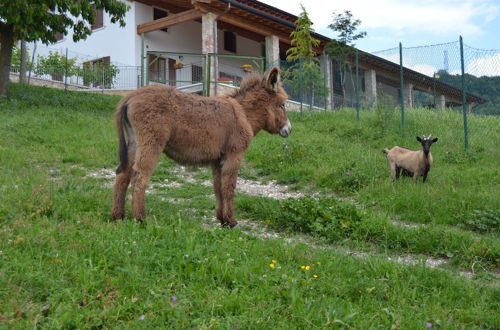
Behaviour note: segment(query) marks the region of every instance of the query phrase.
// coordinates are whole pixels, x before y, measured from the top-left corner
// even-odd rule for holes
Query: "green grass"
[[[151,182],[176,181],[183,185],[169,188],[159,186],[148,197],[148,222],[139,225],[129,219],[114,223],[109,220],[111,193],[108,179],[89,177],[89,173],[104,168],[113,169],[117,164],[116,139],[111,114],[119,97],[60,91],[12,84],[12,100],[0,99],[0,328],[207,328],[424,328],[427,322],[447,328],[499,328],[500,293],[497,279],[484,270],[472,279],[460,277],[455,270],[475,264],[475,270],[498,268],[498,239],[495,223],[499,208],[491,194],[499,174],[492,167],[498,160],[489,145],[475,146],[465,159],[457,150],[449,164],[441,159],[447,155],[438,143],[432,148],[437,162],[425,185],[403,181],[396,184],[391,182],[380,148],[400,143],[397,132],[387,129],[375,138],[376,115],[367,113],[363,122],[356,123],[348,112],[291,117],[295,132],[286,141],[260,133],[249,153],[242,174],[263,179],[275,178],[307,191],[321,191],[320,197],[281,201],[237,194],[236,214],[263,222],[276,229],[308,233],[312,240],[377,252],[373,257],[359,258],[334,249],[322,249],[278,239],[260,239],[237,230],[222,229],[213,221],[203,225],[213,213],[214,203],[210,187],[189,183],[173,171],[174,164],[163,158]],[[421,253],[439,256],[449,254],[456,263],[450,271],[428,268],[422,263],[411,266],[389,262],[381,252],[390,253]],[[418,216],[420,207],[429,196],[441,196],[441,203],[432,204],[432,212],[443,213],[443,218]],[[388,216],[430,224],[422,229],[397,226],[388,221]],[[450,197],[453,192],[465,207],[450,217],[443,208],[456,211],[460,202]],[[331,192],[357,201],[353,203],[327,196]],[[459,218],[476,211],[476,223]],[[210,178],[207,170],[194,176],[203,180]],[[446,169],[461,174],[455,177],[446,173]],[[467,184],[476,193],[465,194]],[[399,196],[404,192],[412,194],[414,198]],[[417,199],[405,208],[403,203]],[[396,200],[402,209],[393,208]]]

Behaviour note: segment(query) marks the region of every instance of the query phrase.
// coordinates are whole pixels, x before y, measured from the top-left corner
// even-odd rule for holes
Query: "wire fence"
[[[454,139],[462,141],[465,147],[481,139],[498,139],[498,128],[492,128],[483,116],[500,116],[500,50],[487,50],[477,49],[464,44],[461,37],[459,41],[418,47],[396,47],[369,54],[358,50],[341,57],[322,57],[292,61],[281,61],[282,83],[289,96],[289,109],[298,111],[329,110],[341,108],[354,108],[358,120],[363,120],[363,111],[379,111],[383,108],[399,111],[399,124],[402,134],[421,134],[428,133],[419,123],[419,114],[424,109],[446,122],[445,109],[463,115],[460,122],[449,119],[449,126],[456,127]],[[231,92],[249,72],[264,72],[266,60],[262,57],[211,54],[207,55],[199,54],[147,51],[141,66],[129,66],[113,62],[109,58],[83,54],[64,49],[46,47],[37,51],[33,44],[27,64],[29,78],[33,84],[39,82],[69,89],[100,89],[131,90],[147,84],[164,84],[176,87],[184,91],[212,95]],[[15,80],[19,67],[18,54],[14,52],[12,69]]]

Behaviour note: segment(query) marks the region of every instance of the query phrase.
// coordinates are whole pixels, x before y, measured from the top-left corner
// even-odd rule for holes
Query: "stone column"
[[[320,61],[322,77],[326,78],[325,84],[328,91],[328,95],[326,98],[327,103],[326,105],[327,109],[333,109],[333,95],[332,74],[332,67],[330,58],[326,55],[321,55]]]
[[[367,70],[364,72],[365,84],[365,103],[367,107],[375,107],[377,103],[377,87],[376,74],[375,70]]]
[[[268,35],[270,36],[266,36],[265,40],[266,58],[266,69],[268,69],[274,66],[276,66],[280,67],[280,56],[279,39],[277,36],[273,35]]]
[[[413,84],[409,83],[405,83],[403,87],[404,91],[404,101],[405,107],[412,108],[413,106]]]
[[[446,100],[444,95],[439,95],[436,97],[436,101],[435,108],[438,109],[442,110],[446,108]]]
[[[215,33],[217,33],[217,29],[216,14],[209,12],[202,16],[202,54],[215,53],[216,49],[215,40],[216,40]],[[216,78],[214,58],[213,57],[210,64],[211,70],[209,74],[210,76],[210,81],[215,81]],[[210,83],[210,95],[214,95],[214,85],[216,84]]]
[[[467,112],[468,114],[472,114],[473,107],[473,103],[469,103],[471,102],[467,103]]]

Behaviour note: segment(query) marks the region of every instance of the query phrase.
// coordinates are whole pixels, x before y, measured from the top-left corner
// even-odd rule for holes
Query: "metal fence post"
[[[300,109],[300,113],[304,112],[303,111],[303,88],[302,69],[302,58],[299,58],[299,91]]]
[[[324,61],[323,70],[324,75],[323,79],[324,79],[323,83],[324,87],[324,103],[325,111],[327,111],[327,97],[328,92],[327,81],[327,74],[329,62],[329,57],[328,55],[324,55]]]
[[[464,57],[463,44],[463,40],[461,35],[459,39],[460,43],[460,48],[461,70],[461,74],[462,96],[463,111],[464,133],[464,145],[467,150],[468,147],[468,132],[467,111],[467,104],[466,95],[465,80]]]
[[[356,115],[358,122],[360,119],[360,111],[359,92],[359,54],[358,49],[356,49],[355,54],[355,62],[356,82],[355,90],[356,96]]]
[[[401,110],[402,128],[403,136],[405,133],[405,122],[404,103],[404,92],[403,87],[404,89],[403,74],[403,59],[402,48],[402,44],[400,41],[399,46],[400,67],[400,106]]]
[[[68,48],[66,48],[65,59],[65,68],[64,87],[66,91],[67,89],[67,84],[68,68]]]
[[[141,87],[144,86],[145,81],[144,80],[144,50],[145,42],[144,33],[141,33]]]

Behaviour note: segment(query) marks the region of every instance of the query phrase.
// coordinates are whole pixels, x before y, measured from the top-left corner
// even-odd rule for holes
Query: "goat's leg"
[[[132,186],[132,199],[133,215],[136,220],[141,221],[146,218],[145,197],[145,191],[151,175],[153,172],[163,148],[159,145],[151,145],[143,144],[138,146],[137,150],[135,163],[133,167]]]
[[[222,174],[221,173],[222,167],[221,163],[218,159],[216,162],[212,163],[213,186],[213,187],[216,200],[216,217],[223,225],[223,201],[221,183],[221,178]]]
[[[113,195],[112,213],[111,216],[113,220],[122,219],[125,217],[125,207],[126,195],[127,189],[131,179],[132,171],[132,167],[134,163],[135,157],[135,147],[131,146],[133,147],[129,147],[128,154],[128,162],[127,167],[121,173],[117,173],[114,186]]]
[[[392,163],[390,163],[391,175],[391,176],[393,180],[397,180],[398,177],[396,172],[396,168],[397,168],[396,164]]]
[[[425,183],[427,178],[428,172],[427,170],[425,173],[424,171],[423,178],[423,183]]]
[[[396,179],[399,179],[401,172],[402,168],[396,165]]]
[[[222,225],[225,226],[233,227],[237,225],[237,221],[235,219],[233,215],[233,204],[238,173],[241,163],[244,154],[233,154],[224,157],[222,161],[221,176],[221,186],[222,208]]]

